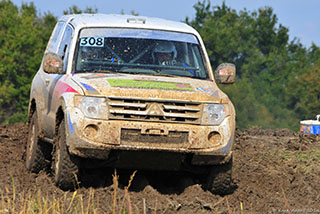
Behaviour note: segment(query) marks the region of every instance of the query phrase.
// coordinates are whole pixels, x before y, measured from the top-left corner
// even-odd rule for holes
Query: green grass
[[[307,162],[315,162],[315,163],[320,161],[320,149],[318,149],[316,150],[296,151],[282,151],[278,153],[278,156],[284,159],[289,161],[293,160]]]
[[[273,159],[280,160],[285,162],[290,163],[290,162],[296,164],[298,168],[301,168],[304,173],[309,174],[307,173],[312,173],[314,167],[318,165],[320,161],[320,149],[316,148],[318,149],[311,149],[303,151],[279,150],[281,151],[273,152],[268,152],[264,153],[264,158],[268,158],[269,157]]]
[[[84,203],[83,199],[84,195],[76,193],[77,191],[73,192],[71,198],[66,192],[63,198],[56,198],[55,196],[51,196],[45,195],[39,189],[35,192],[30,192],[26,193],[22,192],[21,194],[17,195],[13,189],[12,193],[9,188],[5,188],[5,190],[0,190],[0,214],[8,213],[31,214],[37,213],[41,214],[60,213],[90,214],[98,213],[98,205],[94,199],[94,191],[92,190],[89,191],[89,199],[88,203]]]
[[[52,214],[61,213],[84,214],[91,214],[102,213],[99,209],[99,202],[95,197],[95,193],[94,189],[90,188],[89,192],[85,194],[79,194],[77,190],[73,192],[65,192],[64,197],[58,198],[54,195],[46,195],[39,189],[34,191],[24,192],[17,194],[14,178],[12,178],[12,186],[5,186],[5,188],[0,190],[0,214],[16,214],[14,213],[23,214]],[[113,202],[110,203],[110,213],[116,214],[117,213],[129,214],[133,213],[132,207],[135,207],[136,213],[139,213],[137,206],[131,204],[130,196],[128,191],[136,172],[131,175],[128,186],[124,187],[124,198],[118,192],[118,180],[119,178],[115,172],[113,179]],[[84,198],[88,198],[87,199],[85,203]]]

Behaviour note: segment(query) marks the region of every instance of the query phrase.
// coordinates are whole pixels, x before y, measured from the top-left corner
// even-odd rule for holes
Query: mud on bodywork
[[[40,68],[33,80],[30,94],[29,117],[36,111],[39,133],[31,139],[39,138],[53,144],[52,159],[52,168],[56,184],[66,189],[76,182],[74,172],[79,172],[81,167],[95,167],[95,164],[81,165],[93,159],[109,166],[124,168],[140,168],[172,170],[191,169],[203,169],[211,171],[209,180],[212,192],[217,187],[214,181],[214,176],[225,171],[218,172],[211,167],[218,164],[230,166],[235,128],[235,109],[227,95],[219,89],[216,83],[233,83],[235,78],[235,66],[231,64],[222,64],[216,71],[214,76],[203,42],[198,32],[186,24],[153,18],[141,17],[145,21],[141,23],[131,21],[137,17],[100,14],[64,15],[58,22],[49,41]]]
[[[181,153],[186,155],[195,154],[190,163],[196,165],[206,165],[222,163],[229,158],[234,138],[234,110],[228,99],[217,88],[213,94],[213,90],[205,89],[214,86],[213,82],[194,81],[186,80],[178,82],[173,81],[168,83],[163,80],[166,78],[156,78],[144,77],[139,80],[128,80],[128,76],[122,75],[120,80],[119,76],[107,75],[84,75],[73,75],[74,81],[79,81],[88,95],[93,96],[104,97],[108,111],[104,120],[86,117],[80,107],[83,96],[74,96],[74,107],[68,109],[68,122],[67,143],[72,153],[81,157],[107,159],[111,151],[115,150],[126,151],[158,151],[174,153]],[[202,125],[207,122],[207,118],[203,116],[206,106],[209,102],[218,104],[225,103],[226,117],[220,125]],[[168,99],[158,99],[159,95]],[[200,91],[199,86],[199,82],[203,83]],[[197,96],[196,101],[190,99]],[[136,81],[140,84],[132,84]],[[173,101],[174,97],[179,98]]]

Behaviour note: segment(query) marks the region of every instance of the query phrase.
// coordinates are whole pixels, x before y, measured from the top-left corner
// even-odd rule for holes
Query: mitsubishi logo
[[[147,115],[158,116],[164,116],[164,112],[163,111],[159,105],[160,104],[154,103],[153,103],[148,107],[147,111]]]

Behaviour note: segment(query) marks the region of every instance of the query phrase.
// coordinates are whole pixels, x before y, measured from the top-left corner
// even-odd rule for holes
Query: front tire
[[[77,158],[69,154],[68,149],[66,145],[66,141],[65,124],[64,119],[60,124],[59,126],[57,135],[55,137],[54,143],[53,160],[52,165],[54,180],[55,184],[59,187],[64,190],[67,190],[74,189],[77,185],[79,168]]]
[[[46,150],[50,149],[49,148],[45,148],[46,144],[39,138],[39,128],[38,123],[37,112],[35,111],[32,116],[31,120],[29,124],[29,128],[28,135],[26,151],[26,159],[25,161],[26,167],[30,172],[37,173],[41,170],[48,166],[49,161],[45,159],[46,155]]]
[[[229,193],[231,191],[233,183],[232,180],[232,158],[226,163],[221,165],[213,166],[210,169],[209,176],[208,174],[207,181],[207,187],[212,193],[220,195],[225,195]]]

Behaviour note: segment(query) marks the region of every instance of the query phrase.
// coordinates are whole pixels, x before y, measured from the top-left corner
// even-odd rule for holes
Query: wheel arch
[[[65,112],[66,114],[66,107],[67,109],[66,105],[67,101],[65,99],[67,98],[63,96],[61,96],[58,102],[59,102],[59,106],[58,104],[55,115],[55,120],[54,135],[55,137],[58,133],[59,127],[61,123],[66,117]]]
[[[30,101],[29,105],[29,109],[28,113],[27,124],[30,124],[32,116],[36,110],[37,106],[36,104],[36,100],[34,98]]]
[[[62,106],[60,106],[57,111],[56,113],[55,122],[55,127],[54,134],[57,135],[59,127],[61,123],[65,117],[64,112],[64,110]]]

